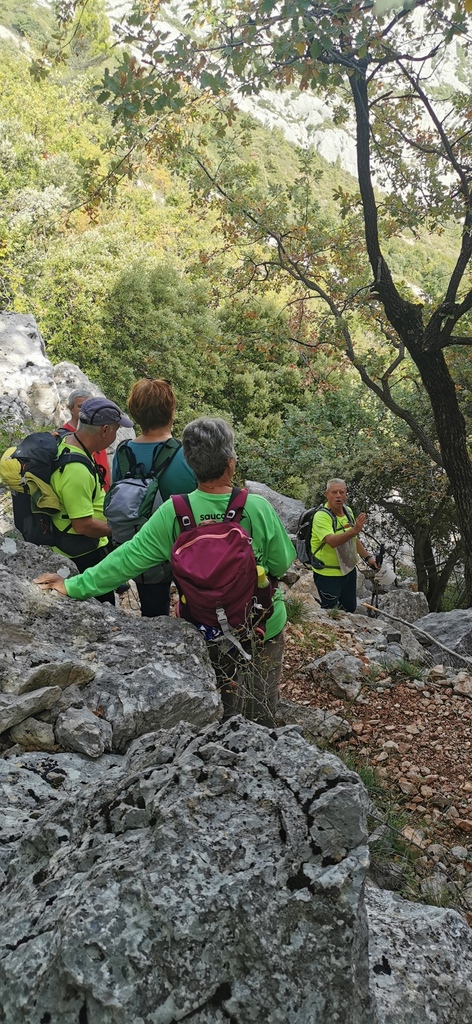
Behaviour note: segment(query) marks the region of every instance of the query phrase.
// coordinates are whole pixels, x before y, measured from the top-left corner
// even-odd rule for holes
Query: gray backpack
[[[116,450],[116,456],[122,478],[113,483],[106,495],[103,509],[112,530],[112,539],[115,544],[119,545],[131,539],[141,528],[163,502],[159,487],[159,480],[181,447],[181,443],[172,437],[163,444],[159,444],[154,448],[151,470],[146,473],[142,463],[138,463],[134,454],[126,440],[120,444]],[[155,583],[170,580],[169,562],[148,570],[139,579],[146,583]]]

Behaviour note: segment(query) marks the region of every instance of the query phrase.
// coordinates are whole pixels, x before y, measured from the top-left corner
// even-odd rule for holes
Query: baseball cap
[[[82,404],[79,415],[79,421],[84,424],[93,425],[97,425],[118,424],[124,427],[133,427],[133,423],[120,409],[115,403],[105,398],[97,397],[96,398],[88,399]]]

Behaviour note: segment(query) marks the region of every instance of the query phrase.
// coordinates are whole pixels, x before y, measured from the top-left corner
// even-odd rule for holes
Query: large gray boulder
[[[2,368],[2,383],[0,393],[0,424],[9,434],[13,442],[29,432],[63,424],[70,417],[67,402],[70,392],[80,387],[95,396],[104,394],[100,388],[89,380],[79,367],[67,360],[54,366],[47,356],[44,342],[33,315],[4,312],[0,314],[0,364]],[[109,450],[110,456],[121,439],[134,436],[134,429],[120,428],[115,441]]]
[[[141,738],[130,750],[121,770],[57,804],[30,830],[10,867],[0,900],[4,923],[0,940],[0,987],[3,1016],[11,1024],[78,1024],[152,1024],[186,1020],[201,1024],[223,1024],[226,1020],[303,1024],[375,1024],[367,974],[367,933],[363,891],[367,860],[365,818],[369,802],[360,780],[337,759],[308,746],[296,730],[269,731],[238,719],[195,736],[187,726]]]
[[[429,606],[425,595],[421,592],[416,592],[409,589],[395,588],[385,594],[380,595],[378,599],[378,608],[394,616],[398,616],[406,622],[412,623],[429,614]]]
[[[369,951],[371,975],[371,992],[377,1008],[378,1021],[386,1024],[472,1024],[472,931],[461,916],[453,910],[407,902],[394,893],[368,887],[365,891],[369,925]]]
[[[56,729],[56,742],[67,750],[86,752],[95,757],[111,743],[113,750],[123,752],[131,740],[151,729],[169,727],[182,720],[202,728],[221,717],[222,707],[214,673],[203,638],[191,625],[171,617],[152,620],[127,616],[122,610],[93,600],[78,602],[62,597],[53,591],[41,591],[32,581],[40,571],[71,567],[68,560],[22,541],[11,543],[11,537],[0,541],[0,616],[3,634],[3,650],[0,662],[0,741],[7,730],[30,716],[42,717]],[[70,687],[73,699],[66,699]]]
[[[322,688],[327,690],[335,696],[344,699],[352,700],[356,698],[360,692],[365,672],[365,664],[361,659],[347,653],[343,650],[336,649],[315,660],[306,666],[306,671],[311,671],[314,677],[319,683]]]
[[[271,504],[282,522],[287,532],[292,535],[296,534],[298,523],[300,516],[305,510],[304,504],[300,501],[278,493],[266,485],[261,483],[246,480],[245,485],[250,493],[261,495]]]
[[[470,934],[458,914],[401,902],[385,892],[369,899],[370,987],[364,885],[368,858],[365,843],[366,795],[359,779],[335,758],[305,744],[298,727],[270,731],[236,718],[220,726],[221,705],[202,637],[189,625],[174,619],[141,620],[93,600],[80,603],[38,589],[31,581],[42,569],[72,569],[63,557],[7,537],[0,540],[0,616],[2,623],[2,679],[41,681],[39,700],[49,705],[31,715],[38,688],[0,694],[5,707],[21,706],[22,722],[0,735],[0,909],[4,924],[0,941],[0,1018],[10,1023],[152,1024],[190,1019],[199,1024],[225,1024],[226,1020],[303,1024],[430,1024],[470,1024]],[[349,628],[380,650],[389,646],[389,630],[383,621],[345,615]],[[22,751],[21,744],[35,743],[43,725],[56,730],[52,753]],[[321,712],[301,722],[311,739],[325,727],[346,728],[345,722],[320,722]],[[67,743],[87,752],[68,752]]]
[[[18,844],[23,840],[30,827],[49,809],[60,802],[65,794],[79,794],[87,786],[95,787],[101,777],[113,771],[123,761],[121,757],[108,754],[94,760],[77,753],[48,754],[36,752],[14,753],[7,758],[0,758],[0,876],[16,853]]]
[[[472,657],[472,609],[455,609],[449,612],[431,613],[421,618],[415,622],[415,626],[422,630],[438,641],[458,654]],[[435,649],[443,661],[439,647]]]

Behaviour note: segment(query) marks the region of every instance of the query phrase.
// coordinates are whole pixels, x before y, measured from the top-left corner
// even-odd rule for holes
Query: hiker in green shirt
[[[222,643],[209,643],[209,651],[222,692],[225,716],[243,711],[254,720],[267,725],[273,725],[278,695],[284,645],[283,628],[286,621],[286,610],[280,590],[275,588],[272,599],[273,611],[267,620],[264,641],[251,639],[251,662],[244,662],[232,652],[228,655]],[[115,588],[122,581],[135,577],[149,567],[170,559],[172,548],[180,532],[173,503],[169,498],[132,539],[120,546],[100,564],[78,576],[65,580],[55,574],[44,574],[35,581],[44,589],[55,589],[62,594],[81,600]],[[231,426],[221,419],[202,418],[193,421],[185,427],[182,436],[184,458],[197,477],[199,487],[189,495],[189,501],[196,525],[223,522],[231,493],[237,458],[234,451],[234,435]],[[252,547],[257,565],[263,568],[266,574],[277,579],[283,575],[296,556],[295,550],[280,520],[269,502],[258,495],[248,494],[239,524],[252,537]]]
[[[51,485],[61,503],[61,511],[52,520],[59,531],[68,531],[90,540],[90,550],[78,556],[74,556],[73,560],[81,573],[106,557],[111,534],[103,509],[105,495],[103,472],[94,459],[94,453],[105,450],[115,440],[119,426],[133,427],[131,420],[123,414],[117,405],[103,397],[95,397],[83,402],[80,409],[77,428],[64,436],[58,448],[58,456],[64,451],[78,452],[89,458],[93,473],[85,466],[75,461],[51,474]],[[107,588],[96,595],[101,602],[115,603],[113,589]],[[53,550],[63,554],[60,544]]]
[[[325,508],[318,509],[313,518],[311,540],[311,550],[324,564],[324,568],[313,567],[315,583],[320,597],[321,607],[326,609],[338,607],[349,612],[355,612],[357,603],[356,594],[356,566],[359,555],[371,568],[378,568],[374,556],[368,553],[359,536],[366,519],[365,513],[360,513],[355,520],[351,509],[345,505],[347,494],[345,480],[334,478],[327,483]]]

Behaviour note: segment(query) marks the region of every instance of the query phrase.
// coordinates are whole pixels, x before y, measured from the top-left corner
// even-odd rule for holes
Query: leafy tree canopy
[[[470,89],[452,78],[446,97],[438,87],[457,39],[468,49],[470,24],[465,6],[457,0],[418,0],[382,13],[370,3],[296,0],[263,0],[257,7],[242,0],[198,0],[190,6],[184,27],[170,33],[159,18],[161,5],[136,6],[123,29],[123,40],[138,56],[125,55],[118,71],[106,74],[101,99],[111,104],[116,122],[131,140],[141,133],[149,145],[162,139],[162,112],[172,121],[180,109],[189,114],[202,97],[226,98],[226,120],[233,120],[235,90],[251,96],[266,88],[318,90],[329,97],[337,123],[354,126],[357,152],[358,192],[337,190],[340,223],[334,233],[312,200],[302,176],[291,208],[279,193],[270,209],[250,193],[231,187],[200,158],[201,171],[209,177],[212,189],[226,202],[237,230],[253,232],[273,248],[258,265],[265,276],[280,267],[325,308],[324,338],[342,347],[366,385],[414,431],[425,453],[448,473],[464,543],[468,597],[472,603],[472,471],[464,416],[458,398],[452,352],[470,344],[472,226]],[[387,241],[405,231],[443,231],[451,219],[459,226],[459,240],[450,274],[440,295],[416,296],[393,274],[388,255]],[[416,365],[433,414],[434,430],[429,436],[415,413],[399,403],[393,389],[407,353]],[[371,335],[374,352],[368,366],[358,345],[360,332]]]

